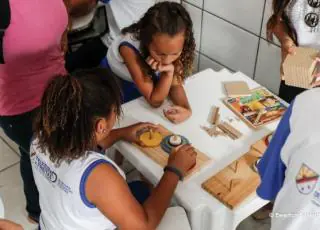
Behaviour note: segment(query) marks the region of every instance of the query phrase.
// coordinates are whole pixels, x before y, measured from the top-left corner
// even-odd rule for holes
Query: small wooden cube
[[[311,83],[313,79],[313,74],[316,68],[316,58],[318,55],[318,50],[310,48],[300,47],[296,47],[296,54],[292,55],[288,54],[283,64],[284,77],[286,85],[298,87],[303,88],[311,88]]]

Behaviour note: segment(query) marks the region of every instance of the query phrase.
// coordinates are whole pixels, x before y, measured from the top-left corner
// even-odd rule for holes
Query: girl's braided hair
[[[37,140],[37,144],[44,153],[49,153],[51,162],[59,163],[64,160],[68,162],[81,157],[89,150],[95,150],[97,146],[95,138],[95,127],[97,119],[109,117],[114,110],[119,117],[121,112],[120,93],[120,89],[116,81],[111,72],[106,69],[97,68],[97,69],[82,71],[69,75],[55,77],[48,85],[43,95],[40,108],[34,122],[34,129]]]

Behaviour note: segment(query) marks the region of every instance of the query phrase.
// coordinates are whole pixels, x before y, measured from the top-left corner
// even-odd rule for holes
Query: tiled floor
[[[0,133],[0,195],[3,200],[5,208],[5,217],[18,223],[22,225],[25,230],[34,230],[38,227],[29,223],[26,218],[25,205],[25,201],[22,188],[22,183],[19,170],[19,157],[18,150],[15,144],[4,138],[3,133]],[[259,222],[254,221],[253,219],[249,217],[241,223],[237,230],[270,230],[270,220]],[[126,161],[123,168],[127,174],[127,179],[130,181],[139,178],[139,173]]]

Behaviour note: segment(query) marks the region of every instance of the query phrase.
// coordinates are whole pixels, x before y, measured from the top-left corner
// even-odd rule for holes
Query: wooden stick
[[[212,124],[214,125],[218,124],[220,116],[219,112],[220,108],[218,107],[213,107],[212,116]]]
[[[255,126],[256,125],[258,124],[260,120],[262,115],[263,115],[264,111],[263,109],[261,110],[260,110],[254,122]]]
[[[150,140],[153,139],[154,134],[152,129],[149,129],[149,138]]]
[[[230,132],[237,137],[237,139],[241,137],[243,134],[238,130],[231,125],[226,122],[223,123],[223,124],[228,130]]]

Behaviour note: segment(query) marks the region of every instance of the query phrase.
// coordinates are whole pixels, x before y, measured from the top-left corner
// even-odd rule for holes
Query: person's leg
[[[20,165],[20,170],[23,182],[25,196],[27,205],[26,204],[26,209],[29,215],[32,220],[37,222],[40,214],[39,195],[34,179],[30,159],[29,148],[30,150],[30,143],[33,135],[32,128],[32,122],[34,115],[36,111],[34,109],[33,111],[22,114],[21,115],[0,117],[0,124],[4,131],[7,136],[11,139],[17,144],[18,144],[21,156]]]
[[[305,89],[297,87],[289,86],[285,84],[285,81],[281,81],[279,92],[279,97],[286,101],[287,103],[291,103],[291,102],[295,97],[301,93],[307,89]]]
[[[95,38],[85,43],[77,50],[76,51],[67,53],[65,57],[65,62],[66,60],[65,66],[68,72],[72,72],[78,69],[86,69],[90,68],[97,67],[106,56],[108,48],[106,47],[100,38]]]
[[[148,184],[142,181],[132,181],[134,182],[130,182],[128,185],[131,191],[131,192],[136,199],[141,205],[147,200],[151,193],[150,189]]]

